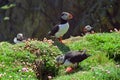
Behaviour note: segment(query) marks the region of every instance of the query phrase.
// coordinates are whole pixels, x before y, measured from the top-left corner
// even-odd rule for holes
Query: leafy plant
[[[98,34],[97,34],[86,36],[86,39],[89,41],[90,45],[94,46],[95,51],[96,50],[103,51],[105,52],[108,57],[109,55],[109,58],[114,58],[116,61],[119,60],[118,56],[120,56],[120,38],[119,33],[100,33]]]

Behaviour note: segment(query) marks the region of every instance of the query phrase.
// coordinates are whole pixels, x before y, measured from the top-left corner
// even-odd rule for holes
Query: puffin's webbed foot
[[[60,41],[58,42],[63,43],[62,41],[62,37],[61,37],[57,39]]]

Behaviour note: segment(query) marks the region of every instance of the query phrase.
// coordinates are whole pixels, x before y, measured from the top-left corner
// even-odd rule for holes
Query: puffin
[[[62,44],[62,38],[65,33],[67,33],[68,29],[69,29],[69,25],[68,20],[72,19],[73,17],[71,13],[66,12],[62,12],[61,15],[60,19],[60,23],[59,24],[54,26],[54,28],[50,31],[48,33],[49,36],[55,36]]]
[[[86,25],[83,29],[84,34],[94,33],[93,29],[94,28],[89,25]]]
[[[86,32],[88,32],[92,30],[94,28],[89,25],[86,25],[83,30]]]
[[[25,41],[25,40],[22,33],[18,33],[17,35],[13,40],[13,41],[15,44],[18,43]]]
[[[90,54],[86,54],[86,50],[82,50],[84,51],[69,51],[66,53],[62,55],[57,56],[56,59],[56,63],[59,65],[57,66],[61,65],[64,65],[65,66],[74,68],[77,67],[80,62],[86,59],[90,56]]]

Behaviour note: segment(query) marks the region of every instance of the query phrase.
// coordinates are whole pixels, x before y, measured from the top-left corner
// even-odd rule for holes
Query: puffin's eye
[[[65,14],[60,15],[63,16]]]

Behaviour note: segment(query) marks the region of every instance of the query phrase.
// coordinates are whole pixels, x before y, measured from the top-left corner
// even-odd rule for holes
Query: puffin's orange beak
[[[72,14],[69,13],[69,15],[68,19],[72,19],[73,18]]]

